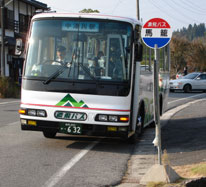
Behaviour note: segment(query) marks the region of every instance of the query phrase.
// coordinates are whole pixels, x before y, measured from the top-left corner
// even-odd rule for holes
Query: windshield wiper
[[[53,78],[54,79],[55,79],[61,74],[68,68],[71,68],[72,60],[70,63],[66,62],[56,71],[49,77],[47,77],[49,78],[44,81],[43,80],[43,84],[49,84]],[[68,66],[69,65],[71,66]]]
[[[77,64],[82,68],[87,75],[89,75],[90,78],[96,81],[97,80],[90,72],[87,68],[88,67],[86,67],[81,63]]]

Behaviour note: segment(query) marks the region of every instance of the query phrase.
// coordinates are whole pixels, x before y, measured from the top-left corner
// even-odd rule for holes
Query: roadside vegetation
[[[175,170],[175,171],[181,178],[177,181],[175,183],[171,183],[157,182],[149,182],[147,185],[147,187],[182,187],[186,186],[185,184],[193,179],[197,179],[199,178],[206,177],[206,162],[205,162],[194,164],[180,166],[176,166],[172,167],[170,164],[169,157],[169,156],[166,150],[164,150],[162,157],[162,161],[163,165],[170,165],[171,168]]]
[[[0,98],[20,98],[20,86],[10,78],[6,77],[0,77]]]
[[[172,168],[182,177],[182,178],[174,183],[166,184],[168,183],[158,182],[151,182],[147,184],[147,187],[184,187],[186,182],[190,181],[191,179],[195,179],[199,178],[206,177],[206,162],[203,163],[195,164],[180,166],[176,166]]]
[[[193,164],[181,166],[178,166],[174,167],[174,168],[179,175],[184,178],[195,178],[206,177],[206,162],[202,162],[204,163]]]
[[[178,73],[182,73],[185,66],[189,67],[188,68],[188,72],[199,71],[206,71],[206,65],[205,61],[206,57],[206,29],[205,24],[200,24],[198,25],[194,24],[193,26],[189,24],[188,28],[184,28],[180,30],[174,32],[173,35],[170,45],[171,51],[171,77],[177,74]]]

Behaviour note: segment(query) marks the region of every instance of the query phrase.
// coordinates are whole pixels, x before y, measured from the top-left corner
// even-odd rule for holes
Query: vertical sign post
[[[161,145],[161,134],[160,117],[160,113],[159,92],[159,70],[158,53],[158,49],[159,49],[165,46],[170,42],[172,34],[172,31],[170,25],[164,20],[160,18],[154,18],[152,19],[151,19],[145,23],[142,29],[141,36],[144,43],[150,48],[154,49],[154,89],[153,94],[155,110],[154,112],[154,116],[156,129],[156,134],[154,142],[153,142],[156,147],[157,145],[158,151],[158,161],[159,165],[162,165],[161,156],[162,156]]]
[[[1,76],[4,77],[5,75],[5,52],[4,39],[5,35],[4,20],[4,2],[5,4],[4,0],[2,0],[1,3]]]

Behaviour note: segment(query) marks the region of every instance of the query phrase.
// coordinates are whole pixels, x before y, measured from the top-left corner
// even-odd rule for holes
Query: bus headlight
[[[118,116],[111,116],[110,114],[109,119],[109,121],[113,122],[117,122],[118,120]]]
[[[42,117],[46,117],[46,111],[42,110],[37,110],[37,116]]]
[[[27,112],[28,115],[31,116],[36,116],[37,114],[36,110],[32,109],[28,109]]]
[[[47,114],[45,110],[35,109],[20,109],[19,112],[19,114],[24,115],[32,116],[43,117],[47,117]]]
[[[105,115],[102,114],[98,116],[98,121],[108,121],[108,117],[109,116]]]
[[[97,114],[95,118],[95,121],[99,121],[110,122],[124,122],[124,123],[129,121],[129,116],[127,115],[121,116],[123,115],[116,115],[102,114]]]

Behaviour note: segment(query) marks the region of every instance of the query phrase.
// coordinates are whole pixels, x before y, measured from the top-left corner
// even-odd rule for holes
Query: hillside
[[[186,37],[189,41],[193,41],[195,39],[199,38],[206,37],[206,27],[204,23],[202,23],[198,25],[195,24],[193,25],[190,24],[188,27],[188,28],[183,27],[183,28],[174,32],[173,33],[174,36]]]

